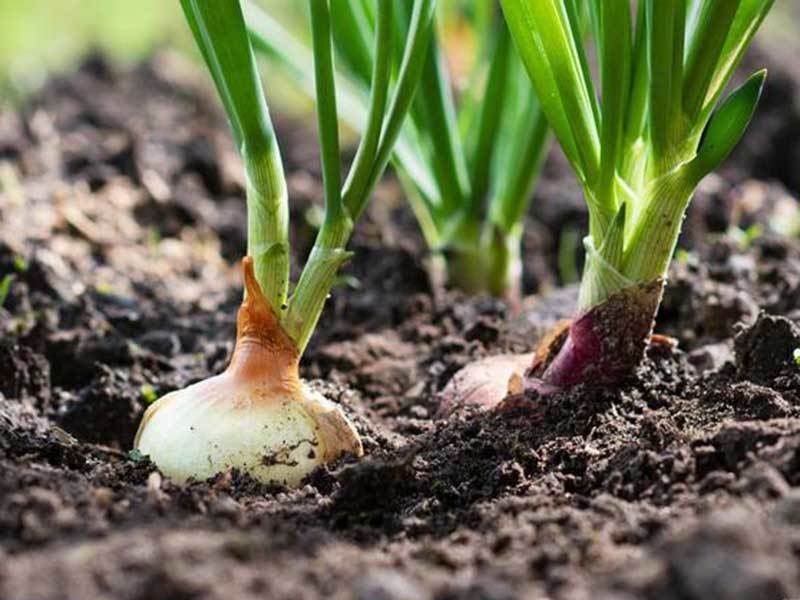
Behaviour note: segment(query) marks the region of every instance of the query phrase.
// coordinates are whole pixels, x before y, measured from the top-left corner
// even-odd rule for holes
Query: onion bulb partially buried
[[[253,272],[252,260],[246,257],[243,262],[246,296],[238,313],[236,346],[230,365],[223,373],[166,395],[147,408],[133,445],[154,462],[164,474],[178,481],[190,478],[201,480],[232,468],[245,472],[259,481],[296,485],[317,466],[330,462],[345,452],[360,456],[363,452],[359,436],[340,408],[301,381],[298,373],[299,353],[262,294]]]

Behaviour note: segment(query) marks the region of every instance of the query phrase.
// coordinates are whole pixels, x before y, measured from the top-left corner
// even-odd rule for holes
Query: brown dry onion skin
[[[246,295],[238,313],[236,346],[230,364],[223,373],[162,397],[147,409],[133,443],[143,454],[148,455],[164,474],[182,482],[190,478],[202,480],[233,467],[263,482],[296,485],[315,468],[333,460],[347,452],[360,457],[363,453],[361,441],[355,429],[339,407],[308,387],[299,377],[299,353],[264,297],[254,276],[252,259],[248,257],[243,260]]]

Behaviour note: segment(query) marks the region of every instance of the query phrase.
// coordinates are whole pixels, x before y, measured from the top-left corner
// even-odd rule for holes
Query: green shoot
[[[13,274],[6,274],[0,281],[0,307],[3,306],[11,290],[11,286],[13,282],[16,278],[16,275],[12,273]]]
[[[759,71],[714,110],[733,72],[774,0],[642,0],[633,4],[611,0],[593,0],[588,11],[599,68],[599,81],[595,84],[584,57],[587,52],[572,0],[502,0],[502,4],[509,27],[551,125],[584,190],[590,216],[590,232],[585,241],[588,256],[581,289],[580,310],[593,307],[624,287],[664,277],[676,244],[684,212],[699,181],[721,163],[741,138],[758,100],[766,73]]]
[[[345,249],[355,221],[364,210],[373,187],[386,166],[424,67],[431,32],[434,8],[434,0],[415,0],[402,33],[403,48],[393,48],[397,38],[390,34],[393,18],[393,3],[376,1],[374,9],[375,32],[364,30],[374,42],[364,39],[359,49],[370,57],[362,63],[365,95],[368,103],[348,110],[359,113],[364,132],[354,162],[343,186],[338,131],[340,115],[334,61],[334,42],[349,43],[350,34],[333,30],[351,4],[363,7],[363,2],[310,0],[312,51],[303,53],[305,82],[312,85],[317,104],[324,189],[324,215],[316,242],[294,290],[290,293],[287,189],[279,151],[240,2],[212,2],[204,0],[180,0],[187,19],[224,106],[234,138],[241,152],[247,177],[248,255],[253,258],[256,279],[284,329],[302,352],[312,334],[340,267],[351,256]]]
[[[499,12],[489,3],[479,3],[463,16],[478,41],[479,51],[457,103],[451,92],[452,81],[442,49],[443,39],[436,38],[428,47],[421,76],[422,84],[390,157],[428,245],[445,266],[449,282],[469,292],[509,295],[519,291],[521,270],[520,245],[523,220],[548,143],[548,130],[544,116]],[[394,6],[393,19],[384,23],[381,10],[374,11],[364,2],[334,2],[331,24],[342,60],[335,77],[340,119],[370,139],[373,123],[362,117],[375,98],[367,93],[374,65],[387,59],[365,42],[372,35],[389,38],[406,28],[410,17],[407,2],[385,2]],[[250,0],[246,1],[247,20],[254,46],[290,75],[300,88],[311,97],[314,91],[309,81],[311,54],[308,49]],[[360,190],[361,178],[351,173],[345,193]],[[396,52],[390,54],[392,64],[385,74],[399,70],[400,55]],[[364,158],[359,151],[353,171],[358,174],[359,158]]]
[[[732,226],[728,228],[727,235],[736,241],[742,250],[746,250],[752,246],[754,242],[762,236],[764,232],[764,228],[760,223],[755,223],[744,229],[737,226]]]
[[[16,271],[22,273],[26,272],[29,266],[27,260],[23,256],[19,255],[15,255],[13,259],[13,266]]]
[[[140,394],[145,403],[149,405],[156,401],[158,399],[158,395],[152,385],[148,384],[143,384],[140,388]]]
[[[653,326],[669,264],[675,249],[684,215],[698,182],[721,164],[741,138],[757,105],[766,72],[757,72],[719,104],[723,91],[774,0],[589,0],[587,10],[598,65],[596,82],[589,68],[579,5],[575,0],[501,0],[506,21],[551,126],[584,191],[589,214],[589,234],[584,240],[586,259],[578,300],[578,314],[558,348],[545,348],[547,357],[529,370],[529,384],[542,393],[581,383],[612,385],[631,374],[642,357]]]

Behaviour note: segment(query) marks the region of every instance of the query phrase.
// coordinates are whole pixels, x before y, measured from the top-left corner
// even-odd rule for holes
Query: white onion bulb
[[[252,264],[244,259],[247,296],[239,312],[237,343],[231,363],[223,373],[162,397],[146,411],[135,440],[135,447],[150,458],[164,474],[178,481],[194,478],[201,480],[233,467],[261,481],[296,485],[317,466],[328,463],[346,451],[358,456],[363,453],[359,436],[340,408],[303,383],[298,376],[298,352],[264,299],[252,274]]]

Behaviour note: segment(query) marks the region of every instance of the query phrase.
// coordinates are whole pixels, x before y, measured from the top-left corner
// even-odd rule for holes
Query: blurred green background
[[[0,0],[0,90],[6,95],[19,96],[34,89],[41,84],[50,71],[68,69],[79,57],[92,48],[99,48],[120,61],[134,61],[149,53],[154,46],[178,44],[182,48],[189,48],[189,39],[184,30],[177,1],[152,0]]]
[[[141,60],[157,48],[173,48],[194,58],[198,57],[187,29],[177,0],[0,0],[0,101],[17,101],[41,85],[50,73],[68,69],[90,50],[100,50],[117,63],[126,64]],[[305,2],[294,0],[258,0],[261,4],[288,26],[298,29],[303,27]]]

